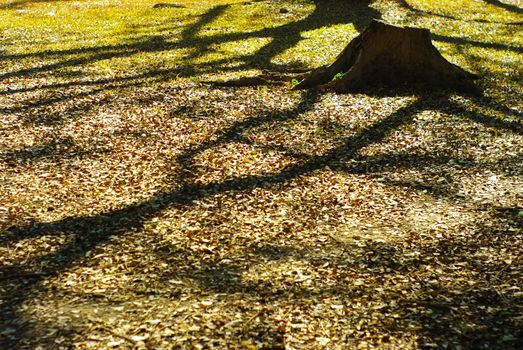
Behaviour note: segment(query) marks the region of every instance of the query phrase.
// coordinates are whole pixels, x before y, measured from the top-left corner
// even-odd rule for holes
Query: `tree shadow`
[[[384,162],[370,157],[360,159],[360,166],[347,167],[344,162],[355,158],[363,148],[382,141],[397,129],[412,122],[417,113],[449,102],[444,99],[432,102],[422,94],[417,100],[347,138],[337,146],[322,154],[313,156],[287,149],[286,154],[294,158],[295,162],[280,170],[263,174],[228,178],[204,184],[195,183],[191,174],[197,166],[194,161],[197,156],[208,150],[234,142],[246,142],[243,134],[266,123],[281,123],[295,119],[313,108],[320,96],[318,91],[306,91],[297,106],[281,112],[265,111],[254,117],[232,123],[213,138],[186,149],[175,160],[184,172],[174,182],[172,190],[160,193],[149,200],[119,209],[93,215],[67,218],[52,222],[40,222],[8,229],[0,238],[0,244],[8,246],[31,237],[62,235],[67,239],[57,249],[45,255],[10,266],[0,267],[0,280],[7,281],[2,287],[2,299],[11,301],[1,305],[2,324],[18,327],[17,331],[31,338],[31,324],[17,324],[24,312],[22,306],[30,297],[30,292],[41,287],[45,280],[85,261],[86,254],[101,246],[111,244],[112,237],[123,237],[134,229],[139,229],[152,217],[171,207],[184,208],[192,206],[198,201],[218,194],[284,186],[293,179],[327,168],[354,173],[368,174],[381,167],[401,165],[402,159],[391,157]],[[247,66],[252,59],[258,61],[263,68],[275,68],[270,59],[301,40],[300,32],[342,20],[337,12],[332,10],[333,1],[318,2],[315,14],[298,23],[251,33],[235,33],[216,38],[204,38],[196,37],[201,28],[227,9],[222,7],[214,8],[198,19],[197,23],[186,31],[181,43],[169,43],[162,37],[152,37],[134,44],[87,49],[92,56],[68,60],[43,67],[8,73],[4,78],[18,78],[63,67],[84,64],[107,58],[122,57],[143,50],[152,52],[196,44],[197,50],[205,50],[210,44],[233,39],[263,36],[286,36],[285,40],[276,39],[253,55],[244,57]],[[181,274],[196,281],[202,288],[223,293],[253,293],[275,299],[290,295],[283,291],[270,295],[270,289],[262,285],[245,283],[239,276],[240,269],[233,264],[220,264],[213,260],[198,270],[183,264],[184,257],[191,252],[166,246],[166,252],[157,254],[168,262],[178,259]],[[130,86],[154,79],[162,80],[166,74],[194,74],[190,68],[185,67],[178,71],[151,71],[130,77],[50,85],[45,88],[60,88],[83,84],[100,88],[83,93],[42,100],[9,109],[3,109],[3,113],[17,113],[109,89],[122,88],[122,82]],[[357,257],[370,268],[381,265],[396,270],[412,268],[394,262],[394,256],[403,254],[399,248],[367,245],[365,257]],[[300,250],[269,243],[249,247],[248,252],[260,258],[279,261],[291,257],[301,257]],[[6,155],[8,159],[36,162],[43,158],[66,156],[58,152],[57,144],[50,143],[39,148],[14,151]],[[497,120],[489,116],[472,112],[463,107],[450,104],[449,108],[487,126],[522,133],[521,125]],[[428,191],[435,197],[450,197],[450,191],[419,183],[395,183],[388,181],[389,186],[403,186],[413,190]],[[427,301],[414,299],[407,301],[396,309],[404,320],[417,316],[410,305]],[[422,326],[425,336],[431,338],[440,333],[440,322],[432,323],[428,320]],[[318,292],[294,285],[293,298],[316,297]],[[355,26],[362,25],[377,13],[368,9],[369,1],[353,3],[368,16]],[[338,286],[321,290],[321,295],[338,295],[347,288],[342,281]],[[404,162],[437,163],[448,159],[419,158],[403,159]],[[489,290],[484,297],[485,302],[469,302],[470,308],[486,306],[491,295]],[[0,341],[8,348],[17,348],[18,340],[6,339]],[[446,321],[449,327],[462,322],[457,315]],[[34,123],[52,124],[58,122],[55,117]],[[6,94],[37,90],[37,88],[22,88]],[[437,251],[443,255],[453,241]],[[464,300],[474,295],[465,289]],[[23,280],[24,284],[9,283],[14,280]],[[61,52],[47,52],[51,55],[60,56]],[[502,324],[510,330],[514,329],[511,324]],[[271,332],[267,337],[276,337],[277,332]],[[365,288],[356,293],[369,293]],[[507,314],[492,315],[496,319]],[[497,109],[504,110],[504,106],[498,104]],[[424,304],[426,311],[433,306]],[[333,262],[343,267],[343,262]],[[206,68],[213,69],[211,62]],[[479,311],[478,318],[485,314]],[[40,266],[47,266],[43,272]]]
[[[177,206],[189,206],[197,200],[220,193],[258,188],[268,188],[278,184],[282,184],[291,179],[324,167],[333,162],[352,155],[364,146],[382,139],[396,127],[411,120],[415,111],[423,106],[419,101],[413,105],[402,109],[375,125],[364,130],[359,134],[347,140],[345,144],[321,156],[312,157],[301,163],[290,166],[275,173],[242,177],[204,184],[194,184],[184,177],[180,178],[181,184],[177,190],[159,194],[149,201],[99,215],[69,218],[55,222],[31,224],[27,227],[14,227],[1,236],[1,242],[6,245],[30,237],[53,235],[65,235],[70,238],[57,250],[34,261],[22,263],[16,266],[0,268],[0,279],[19,278],[27,279],[24,289],[36,289],[46,277],[55,275],[79,262],[91,250],[107,243],[111,236],[120,236],[133,229],[141,226],[147,219],[168,207]],[[301,103],[287,113],[272,115],[263,115],[248,121],[237,122],[223,132],[218,140],[187,150],[178,159],[185,168],[190,168],[192,158],[206,149],[234,139],[236,135],[249,128],[271,120],[293,119],[313,106],[318,94],[314,92],[307,92],[303,97]],[[11,291],[5,292],[2,299],[12,300],[3,314],[6,321],[11,320],[16,324],[19,307],[24,300],[17,288]],[[35,271],[36,266],[49,266],[45,271]]]
[[[422,10],[415,7],[409,3],[405,0],[395,0],[395,2],[405,9],[409,10],[409,11],[418,15],[427,16],[431,16],[443,18],[452,20],[469,22],[486,23],[492,23],[510,25],[519,25],[523,24],[523,22],[500,22],[491,20],[475,19],[466,19],[460,18],[445,14],[438,13],[433,11]],[[490,4],[498,5],[506,9],[508,9],[504,7],[507,6],[510,8],[514,7],[520,11],[522,10],[516,6],[505,4],[499,1],[495,0],[484,1]]]
[[[520,7],[515,5],[510,4],[497,0],[484,0],[486,3],[500,7],[507,11],[519,14],[523,14],[523,8]]]
[[[329,0],[315,0],[315,10],[304,19],[272,28],[268,28],[247,32],[230,33],[203,37],[198,35],[201,29],[220,16],[228,9],[231,5],[221,5],[212,7],[206,12],[198,17],[197,21],[182,32],[182,39],[175,42],[168,42],[164,36],[148,36],[140,38],[129,44],[110,45],[67,50],[49,51],[27,54],[2,55],[0,59],[18,59],[32,57],[46,57],[93,53],[90,56],[63,60],[50,64],[4,73],[0,79],[18,77],[51,71],[61,68],[83,65],[106,59],[127,57],[140,52],[156,52],[169,50],[177,48],[194,48],[197,55],[207,51],[210,45],[259,37],[269,37],[273,40],[255,53],[249,56],[249,63],[258,62],[260,67],[268,69],[272,67],[271,59],[302,40],[301,32],[338,24],[346,24],[353,23],[358,30],[362,30],[373,18],[379,18],[380,14],[369,6],[372,1],[349,1],[341,4],[337,1]],[[216,68],[216,62],[210,64]]]
[[[2,306],[3,323],[13,327],[22,316],[21,306],[30,294],[26,292],[38,289],[45,280],[82,263],[90,251],[107,244],[115,237],[121,237],[143,226],[149,219],[169,208],[181,208],[193,206],[197,201],[220,194],[283,186],[293,179],[327,168],[336,171],[370,174],[386,164],[394,163],[400,165],[404,162],[413,162],[421,166],[425,163],[444,162],[448,159],[425,158],[419,161],[394,157],[377,162],[370,158],[358,158],[358,152],[368,146],[381,141],[400,127],[411,123],[419,112],[442,105],[442,101],[428,101],[422,96],[415,101],[345,139],[341,144],[322,154],[314,156],[300,155],[296,162],[278,171],[265,174],[236,177],[202,184],[195,183],[191,175],[196,166],[194,162],[195,157],[205,151],[233,142],[242,142],[244,133],[269,122],[280,123],[294,119],[307,112],[314,106],[320,95],[315,91],[306,91],[297,105],[286,111],[278,113],[261,112],[256,116],[233,123],[213,138],[185,150],[176,160],[185,171],[175,180],[178,186],[171,191],[158,194],[150,200],[123,208],[91,216],[73,217],[48,223],[36,223],[9,229],[0,238],[2,245],[12,245],[21,240],[39,236],[60,235],[68,237],[62,245],[48,254],[15,265],[0,267],[0,280],[7,281],[23,280],[23,284],[5,283],[2,293],[2,299],[12,301]],[[237,293],[254,294],[275,300],[287,295],[289,290],[274,293],[269,284],[247,283],[241,279],[240,273],[244,267],[238,266],[235,261],[226,264],[211,260],[196,270],[192,267],[184,265],[184,257],[192,252],[172,246],[156,253],[169,264],[180,264],[178,274],[194,281],[204,289],[220,293]],[[422,320],[422,334],[430,340],[444,333],[440,327],[460,327],[463,321],[458,317],[440,317],[439,310],[445,310],[453,306],[423,299],[406,300],[391,310],[403,316],[391,327],[401,331],[406,330],[411,319]],[[394,271],[404,271],[414,267],[402,265],[401,260],[393,257],[404,252],[398,248],[380,245],[367,245],[362,249],[354,249],[357,265],[366,264],[370,270],[380,265]],[[285,247],[267,243],[249,245],[250,253],[262,260],[284,260],[290,258],[303,258],[303,252],[293,247]],[[436,198],[461,200],[448,189],[415,183],[383,181],[388,186],[403,186],[411,190],[426,191]],[[312,292],[299,286],[293,286],[290,291],[295,299],[332,295],[345,295],[340,290],[347,290],[341,281],[340,285]],[[484,324],[498,323],[512,333],[514,329],[511,324],[499,321],[498,317],[510,315],[503,304],[499,306],[504,310],[499,314],[489,314]],[[467,292],[460,296],[460,303],[468,302],[470,308],[481,307],[489,302],[490,294],[483,297],[484,302],[476,302],[475,295]],[[462,333],[452,333],[451,341],[474,344],[471,339],[462,337]],[[18,333],[30,337],[30,324],[17,328]],[[2,340],[6,346],[16,347],[21,338]],[[359,159],[361,165],[349,167],[343,166],[350,159]],[[442,251],[458,243],[451,241],[436,249]],[[426,319],[418,313],[426,314],[430,310],[435,317]],[[493,344],[499,340],[498,334],[494,339],[480,339]],[[421,255],[434,257],[433,251],[427,251]],[[273,338],[278,334],[272,331],[267,333]],[[44,271],[39,270],[38,266],[47,266]],[[412,304],[419,306],[412,313]],[[167,279],[174,276],[166,275],[161,279]],[[344,265],[335,260],[334,265]],[[505,125],[494,125],[505,129]],[[348,247],[344,252],[351,251]]]
[[[507,50],[519,53],[523,53],[523,48],[518,46],[506,45],[501,43],[487,42],[481,42],[469,39],[449,36],[439,34],[431,33],[431,36],[434,40],[444,42],[463,45],[471,45],[476,47],[480,47],[488,49],[503,50]],[[508,25],[521,25],[521,22],[501,22],[482,20],[475,19],[471,20],[466,20],[442,14],[436,13],[432,11],[421,10],[413,6],[404,0],[395,0],[401,7],[409,11],[416,16],[434,16],[452,20],[457,20],[469,22],[488,23],[494,23]],[[485,1],[489,3],[501,3],[498,1]]]
[[[321,249],[329,253],[327,258],[310,254],[318,247],[288,244],[272,237],[260,242],[245,242],[240,257],[231,256],[228,260],[221,260],[219,254],[213,254],[210,259],[201,261],[191,250],[177,246],[165,247],[156,252],[158,259],[175,268],[159,277],[159,281],[191,279],[202,290],[231,295],[239,294],[270,304],[276,304],[283,299],[299,305],[305,300],[321,300],[334,298],[350,310],[353,305],[362,301],[370,304],[368,310],[361,310],[360,319],[353,320],[354,314],[345,314],[353,323],[349,329],[361,319],[372,319],[372,323],[365,325],[369,330],[380,326],[385,334],[385,339],[391,336],[399,338],[406,333],[417,334],[418,346],[427,347],[434,343],[436,347],[474,349],[480,348],[499,349],[517,349],[521,344],[522,334],[518,324],[519,311],[523,305],[517,295],[506,289],[501,291],[502,286],[517,285],[514,280],[521,272],[518,265],[475,253],[484,249],[505,249],[510,246],[517,233],[507,235],[506,225],[516,228],[519,224],[505,214],[500,223],[485,230],[484,222],[478,223],[467,235],[442,238],[430,244],[424,244],[413,239],[406,242],[355,241],[351,239],[344,241],[337,240],[321,244]],[[288,283],[287,287],[277,286],[269,279],[261,277],[254,280],[244,279],[244,273],[257,264],[264,266],[274,262],[284,265],[282,269],[302,263],[328,271],[337,270],[337,280],[331,284],[309,286],[297,280]],[[354,284],[354,279],[371,276],[376,279],[368,285]],[[397,293],[393,288],[403,288],[402,298],[386,299],[387,292]],[[428,234],[429,228],[421,226],[412,235]],[[499,214],[490,208],[491,216],[485,220],[499,219]],[[378,307],[380,317],[373,311],[376,303],[384,300],[385,304]],[[196,268],[187,264],[187,260],[200,260]],[[268,332],[266,342],[275,337],[274,332]],[[425,278],[414,277],[415,272],[425,273]],[[432,272],[443,268],[444,272]]]
[[[370,6],[371,1],[352,1],[340,2],[329,0],[325,1],[316,1],[314,11],[303,19],[276,27],[244,32],[237,32],[206,36],[199,35],[202,29],[225,12],[232,5],[223,5],[212,7],[182,32],[182,38],[177,41],[169,41],[167,37],[160,35],[147,36],[138,38],[133,42],[126,44],[100,46],[67,50],[49,51],[16,55],[1,55],[0,60],[15,60],[23,58],[50,57],[59,57],[58,61],[40,66],[20,69],[2,74],[0,79],[22,78],[40,74],[47,74],[60,69],[81,66],[108,59],[129,57],[138,53],[152,53],[187,48],[193,49],[188,58],[204,54],[212,45],[251,38],[266,37],[273,38],[270,42],[251,55],[243,55],[233,58],[240,63],[232,68],[226,68],[221,65],[227,64],[229,60],[217,60],[200,64],[183,65],[172,69],[153,69],[130,76],[96,80],[79,80],[63,83],[57,83],[40,86],[9,89],[0,93],[10,95],[44,89],[55,89],[72,88],[77,86],[94,87],[91,91],[69,94],[63,97],[40,98],[36,101],[20,102],[16,107],[5,107],[0,110],[5,113],[17,113],[54,104],[69,99],[100,93],[104,91],[138,85],[145,81],[161,82],[178,77],[192,77],[222,69],[232,72],[255,67],[262,69],[284,71],[296,68],[292,66],[281,66],[272,62],[274,57],[295,45],[303,39],[300,33],[331,25],[352,23],[359,31],[374,18],[380,18],[381,14]],[[522,48],[494,43],[485,43],[459,38],[451,38],[446,36],[434,35],[435,40],[517,52],[521,52]],[[53,124],[57,121],[52,118],[45,118]],[[79,55],[82,57],[68,57],[72,55]]]
[[[31,76],[39,73],[52,72],[56,70],[68,67],[75,67],[84,65],[99,61],[117,58],[122,58],[131,56],[140,52],[154,52],[163,51],[167,49],[172,48],[171,44],[166,43],[162,36],[153,35],[140,38],[132,44],[113,45],[69,50],[65,50],[73,52],[65,54],[77,54],[94,53],[88,56],[61,60],[54,63],[46,64],[36,67],[25,68],[15,71],[5,73],[0,75],[0,79],[6,79],[18,77]],[[53,55],[64,56],[61,51],[51,51],[43,54],[44,56]],[[17,59],[11,55],[10,59]]]
[[[458,114],[466,117],[474,121],[482,124],[486,126],[514,132],[514,133],[523,134],[523,123],[520,121],[516,121],[494,118],[483,113],[471,111],[463,107],[455,104],[449,106],[448,110]]]
[[[371,0],[348,0],[344,1],[326,0],[314,0],[315,7],[314,11],[305,19],[275,28],[271,30],[261,30],[260,36],[270,36],[274,39],[258,51],[256,55],[262,59],[262,61],[254,60],[258,66],[263,68],[268,67],[272,67],[271,59],[281,53],[297,45],[303,38],[301,33],[327,26],[352,23],[358,32],[362,32],[372,19],[379,19],[382,15],[370,6],[372,2]]]
[[[172,69],[150,69],[145,72],[123,77],[94,80],[83,79],[62,83],[56,83],[33,87],[9,88],[0,94],[13,96],[26,92],[81,87],[92,87],[89,91],[73,92],[48,98],[44,96],[34,100],[19,100],[15,106],[1,108],[0,113],[18,113],[47,107],[66,100],[81,98],[110,90],[127,88],[145,83],[166,81],[178,77],[193,77],[223,69],[230,72],[236,72],[255,67],[262,69],[284,71],[296,69],[294,66],[281,66],[272,62],[274,57],[295,45],[302,40],[301,32],[332,25],[353,23],[357,29],[361,29],[374,18],[379,18],[381,14],[369,6],[372,1],[349,1],[341,3],[333,0],[319,0],[314,2],[315,10],[305,18],[276,27],[244,32],[237,32],[206,36],[200,36],[201,29],[225,13],[231,5],[214,6],[197,18],[193,24],[182,31],[180,40],[171,41],[164,35],[152,35],[135,38],[133,42],[115,45],[109,45],[63,50],[53,50],[24,54],[0,54],[0,60],[8,61],[29,58],[55,58],[54,62],[6,72],[0,75],[3,80],[26,77],[35,77],[42,74],[56,74],[60,70],[75,67],[79,67],[105,60],[130,57],[139,53],[151,53],[190,48],[192,52],[185,58],[189,60],[207,53],[212,45],[254,38],[272,38],[270,42],[252,54],[241,55],[233,58],[240,63],[233,68],[223,66],[229,64],[231,59],[220,59],[199,64],[184,64]],[[62,122],[59,117],[47,116],[34,121],[38,124],[54,125]]]
[[[153,8],[186,8],[186,6],[182,4],[178,3],[158,3],[154,5]]]
[[[44,161],[49,161],[58,163],[62,161],[85,157],[91,157],[97,155],[101,155],[109,152],[109,149],[104,147],[97,149],[85,149],[77,145],[71,137],[55,137],[44,143],[34,147],[15,150],[0,153],[0,160],[9,164],[15,165],[18,164],[32,164]]]
[[[488,348],[493,349],[518,349],[522,344],[523,334],[517,323],[519,310],[522,306],[521,300],[508,291],[501,291],[498,286],[505,284],[514,285],[514,275],[518,274],[518,266],[508,266],[500,260],[495,262],[475,256],[474,252],[486,248],[483,240],[491,240],[497,235],[494,231],[486,232],[480,227],[476,227],[476,241],[464,241],[459,237],[440,240],[436,246],[421,246],[419,260],[411,264],[403,255],[408,256],[409,252],[402,248],[396,249],[378,244],[367,251],[374,251],[374,256],[378,256],[370,267],[375,268],[377,264],[401,273],[405,269],[430,269],[434,266],[444,266],[452,276],[456,271],[469,270],[469,278],[450,280],[434,274],[426,280],[415,281],[411,287],[416,292],[383,310],[385,314],[401,314],[401,318],[388,318],[384,327],[400,332],[406,329],[419,329],[420,338],[426,344],[435,344],[439,347],[448,348],[460,347],[466,349]],[[508,236],[497,239],[496,245],[502,249],[511,243],[512,237]],[[504,228],[498,227],[502,232],[506,232]]]
[[[442,35],[432,33],[431,36],[437,41],[445,42],[449,43],[465,45],[470,45],[489,49],[502,50],[506,50],[515,52],[519,53],[523,53],[523,47],[508,45],[497,43],[481,42],[469,39],[462,38]]]

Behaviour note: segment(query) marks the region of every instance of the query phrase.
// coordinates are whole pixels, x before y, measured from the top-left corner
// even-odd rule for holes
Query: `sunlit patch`
[[[251,61],[251,57],[255,56],[257,52],[265,46],[270,44],[273,39],[269,37],[256,37],[238,41],[228,41],[221,43],[213,44],[201,50],[201,53],[196,52],[195,62],[209,62],[214,60],[218,60],[223,57],[229,57],[226,61],[216,66],[217,71],[218,69],[225,70],[236,67],[239,67],[243,70],[247,70],[254,64]]]
[[[462,189],[461,193],[464,197],[469,198],[474,202],[480,204],[486,204],[504,207],[514,207],[523,206],[523,182],[520,176],[510,176],[492,173],[490,174],[477,174],[465,177],[460,180]]]
[[[301,32],[298,35],[299,39],[293,38],[288,40],[293,40],[293,46],[286,49],[285,51],[274,57],[273,61],[278,64],[284,64],[289,61],[292,62],[297,57],[301,57],[300,65],[303,67],[314,67],[330,63],[341,51],[358,33],[353,24],[339,24]],[[321,50],[317,49],[321,47]]]

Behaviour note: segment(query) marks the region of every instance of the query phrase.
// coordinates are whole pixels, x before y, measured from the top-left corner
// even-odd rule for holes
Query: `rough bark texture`
[[[414,84],[421,84],[433,88],[449,89],[463,91],[475,91],[479,90],[472,81],[478,77],[447,61],[432,44],[430,38],[430,31],[426,29],[393,26],[380,21],[374,20],[361,34],[350,42],[331,65],[322,67],[315,70],[297,85],[294,89],[304,89],[327,84],[337,92],[354,92],[370,86],[398,86]],[[331,81],[339,72],[344,74],[341,78]]]

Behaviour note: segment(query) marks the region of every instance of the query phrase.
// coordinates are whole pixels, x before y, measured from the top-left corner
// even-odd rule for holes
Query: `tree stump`
[[[394,26],[374,19],[369,26],[357,37],[350,42],[331,65],[321,67],[311,72],[307,77],[293,88],[298,89],[306,89],[326,84],[335,91],[340,93],[360,91],[366,87],[379,86],[387,86],[394,87],[408,85],[422,85],[431,88],[475,92],[479,91],[473,81],[479,77],[447,61],[432,44],[430,37],[430,31],[426,29]]]

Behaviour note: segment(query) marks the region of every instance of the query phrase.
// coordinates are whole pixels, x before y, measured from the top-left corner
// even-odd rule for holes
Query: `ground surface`
[[[14,0],[0,2],[0,349],[205,349],[331,349],[374,348],[523,349],[523,160],[523,61],[522,10],[515,2],[481,1],[183,1],[159,4],[155,0],[49,1]],[[347,95],[311,91],[295,92],[285,87],[220,88],[202,83],[259,74],[261,70],[291,72],[328,63],[373,18],[432,29],[435,44],[447,59],[482,76],[483,96],[383,90]]]

